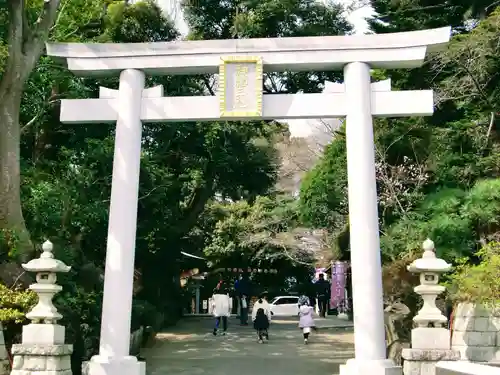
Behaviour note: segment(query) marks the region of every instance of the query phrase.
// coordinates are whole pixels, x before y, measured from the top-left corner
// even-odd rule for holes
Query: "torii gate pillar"
[[[378,216],[377,193],[375,167],[374,143],[371,102],[370,67],[367,63],[353,62],[344,67],[344,77],[347,106],[346,111],[346,138],[348,181],[348,195],[350,238],[350,247],[357,250],[351,253],[352,284],[354,319],[354,326],[364,328],[355,330],[355,351],[356,359],[386,359],[385,332],[384,325],[379,323],[384,321],[382,304],[383,298]]]

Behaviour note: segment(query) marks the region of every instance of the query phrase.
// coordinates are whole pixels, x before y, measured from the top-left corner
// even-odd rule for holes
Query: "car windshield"
[[[271,304],[275,303],[278,299],[278,297],[276,297],[272,299],[270,303]]]

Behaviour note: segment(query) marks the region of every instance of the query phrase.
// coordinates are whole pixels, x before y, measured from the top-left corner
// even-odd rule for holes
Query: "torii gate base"
[[[370,68],[414,68],[422,65],[427,51],[440,49],[450,40],[450,28],[414,32],[378,35],[199,41],[133,44],[47,44],[47,54],[64,60],[75,74],[101,76],[120,74],[119,91],[102,88],[99,99],[62,100],[61,121],[71,123],[91,123],[116,122],[115,148],[109,221],[100,347],[99,354],[90,360],[89,375],[144,375],[146,366],[129,355],[129,343],[142,128],[142,122],[199,121],[346,117],[346,129],[350,234],[355,340],[355,357],[341,368],[341,375],[401,375],[402,369],[386,358],[376,184],[372,116],[398,116],[431,115],[433,111],[433,91],[415,91],[391,92],[387,82],[370,85]],[[344,68],[344,84],[331,84],[324,94],[262,95],[263,71],[324,71]],[[158,75],[216,73],[220,67],[220,91],[218,96],[182,97],[163,97],[162,87],[145,89],[145,72]]]

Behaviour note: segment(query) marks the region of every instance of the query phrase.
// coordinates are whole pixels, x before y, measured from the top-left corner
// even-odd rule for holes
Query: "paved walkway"
[[[153,346],[143,350],[142,354],[147,360],[147,375],[253,375],[263,373],[275,375],[296,375],[318,374],[329,375],[338,374],[340,365],[353,356],[353,336],[350,331],[338,328],[347,322],[331,324],[331,318],[318,323],[319,332],[312,334],[309,345],[304,345],[301,332],[297,327],[297,320],[291,319],[273,320],[270,332],[270,342],[263,344],[257,344],[255,333],[251,327],[240,327],[235,319],[230,319],[227,336],[213,336],[211,332],[213,320],[208,318],[187,318],[167,332],[159,333]]]

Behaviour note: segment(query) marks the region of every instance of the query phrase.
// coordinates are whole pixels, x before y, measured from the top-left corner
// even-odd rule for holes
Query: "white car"
[[[270,303],[271,314],[274,316],[297,316],[299,313],[299,309],[298,305],[299,297],[297,296],[278,296],[273,299]]]

